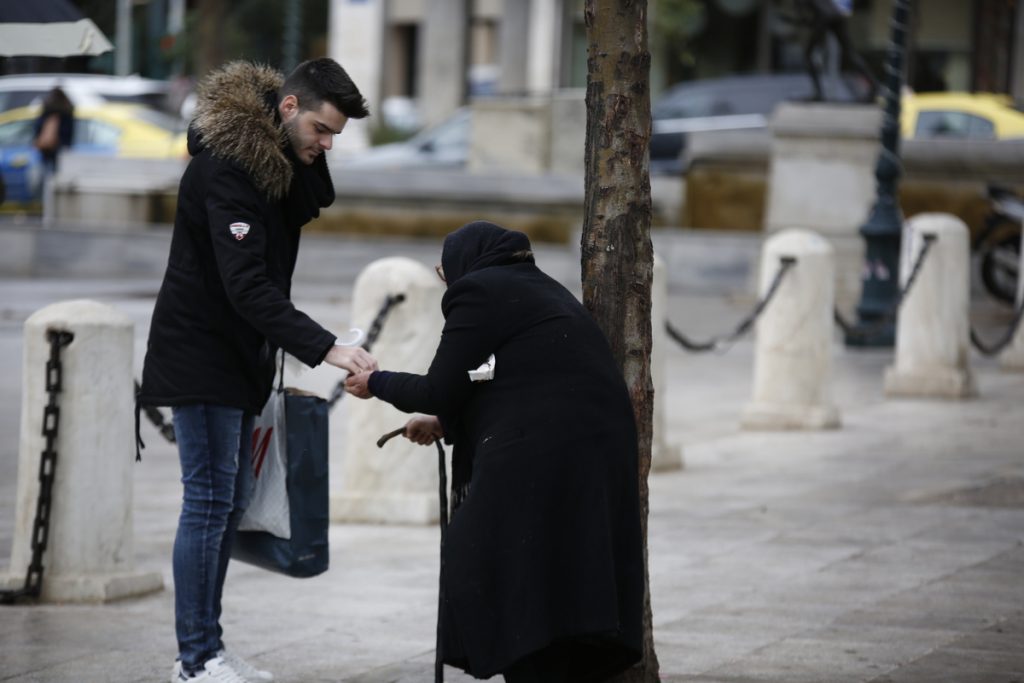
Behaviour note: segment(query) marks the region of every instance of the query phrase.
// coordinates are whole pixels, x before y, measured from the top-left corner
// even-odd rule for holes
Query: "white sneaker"
[[[274,680],[273,674],[268,671],[258,669],[235,653],[225,649],[216,653],[237,672],[252,683],[269,682]]]
[[[228,664],[223,658],[218,656],[206,661],[202,670],[193,677],[185,677],[180,660],[175,662],[174,671],[177,677],[171,680],[175,683],[228,683],[252,683]]]

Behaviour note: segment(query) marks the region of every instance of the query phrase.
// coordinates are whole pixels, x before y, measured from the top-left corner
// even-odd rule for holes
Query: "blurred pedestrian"
[[[33,131],[33,144],[40,152],[46,172],[51,174],[56,170],[60,149],[73,145],[74,127],[74,106],[61,87],[57,86],[51,89],[43,101],[41,112],[35,121]]]
[[[301,229],[336,197],[324,156],[350,119],[368,116],[366,102],[346,72],[334,60],[323,58],[302,63],[286,78],[272,69],[243,62],[232,63],[208,76],[200,86],[196,115],[187,134],[191,160],[181,180],[168,265],[153,313],[138,405],[172,406],[184,491],[173,555],[176,631],[179,653],[171,681],[233,683],[272,680],[272,674],[255,668],[225,646],[220,621],[222,591],[237,525],[250,500],[253,477],[249,454],[254,415],[260,413],[271,392],[277,352],[280,347],[311,367],[325,361],[353,373],[376,368],[376,362],[363,349],[336,345],[337,337],[292,305],[290,293]]]
[[[54,197],[53,178],[56,173],[61,149],[72,146],[74,135],[74,106],[61,87],[55,85],[44,98],[41,112],[34,122],[33,133],[33,144],[40,153],[43,167],[42,189],[44,226],[52,223],[54,206]]]
[[[434,359],[425,375],[380,371],[359,373],[348,378],[345,389],[359,398],[377,397],[404,411],[426,413],[407,422],[405,437],[425,445],[442,437],[453,444],[453,511],[443,551],[442,660],[482,679],[501,673],[508,683],[600,682],[638,661],[641,655],[643,584],[635,422],[627,388],[604,335],[586,310],[571,293],[536,267],[527,236],[483,221],[469,224],[446,236],[438,273],[448,285],[441,306],[446,321]]]

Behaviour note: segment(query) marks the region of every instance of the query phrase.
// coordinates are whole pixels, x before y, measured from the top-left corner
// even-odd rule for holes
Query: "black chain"
[[[679,331],[667,319],[665,326],[669,336],[686,350],[693,352],[700,352],[714,350],[721,350],[747,333],[770,302],[778,289],[786,272],[797,263],[797,258],[783,255],[780,259],[780,265],[766,294],[756,305],[752,312],[744,319],[740,323],[732,333],[713,338],[704,342],[694,342]]]
[[[156,406],[148,405],[142,405],[141,408],[150,422],[168,442],[175,443],[176,439],[174,431],[173,423],[167,421],[162,412]],[[136,380],[134,384],[136,395],[137,397],[142,389]]]
[[[1008,329],[998,341],[990,345],[982,340],[975,329],[971,326],[970,333],[970,340],[978,351],[984,355],[992,356],[997,354],[1007,347],[1013,340],[1024,316],[1024,298],[1018,305],[1013,318]]]
[[[887,328],[891,324],[897,313],[902,302],[911,289],[933,244],[939,237],[933,233],[924,233],[922,236],[924,243],[905,286],[898,293],[890,307],[883,316],[864,327],[858,327],[844,319],[838,309],[833,308],[833,316],[836,323],[842,330],[847,338],[868,339],[876,336]]]
[[[388,295],[371,324],[365,342],[361,345],[364,350],[369,352],[379,336],[384,323],[388,316],[392,308],[405,300],[405,294],[397,294],[395,295]],[[345,378],[337,383],[328,400],[328,409],[332,408],[344,395],[344,388]]]
[[[60,410],[57,399],[62,390],[63,368],[60,357],[61,350],[73,341],[74,335],[67,331],[49,330],[46,335],[50,345],[50,357],[45,366],[48,401],[43,412],[42,434],[46,441],[40,460],[39,475],[39,491],[31,541],[32,554],[24,586],[20,589],[0,591],[0,603],[11,604],[21,597],[38,598],[41,592],[43,569],[42,558],[47,546],[52,498],[52,490],[57,459],[56,445],[60,418]]]

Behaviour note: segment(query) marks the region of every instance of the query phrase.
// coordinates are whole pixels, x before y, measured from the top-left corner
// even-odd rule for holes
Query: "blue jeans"
[[[198,670],[223,647],[220,621],[222,591],[236,529],[250,499],[254,483],[249,452],[254,419],[239,409],[207,404],[197,404],[173,408],[173,421],[182,471],[183,501],[173,552],[173,570],[175,590],[176,635],[183,668],[189,675]]]

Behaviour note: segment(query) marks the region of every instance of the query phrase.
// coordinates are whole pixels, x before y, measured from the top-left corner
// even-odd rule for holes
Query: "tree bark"
[[[651,345],[651,288],[653,273],[653,250],[650,238],[651,206],[649,169],[650,111],[650,58],[647,39],[647,0],[586,0],[585,15],[588,43],[587,120],[585,162],[585,200],[582,242],[582,286],[584,303],[606,335],[625,378],[637,420],[641,517],[645,571],[644,612],[644,656],[642,662],[615,679],[622,681],[658,682],[659,665],[654,648],[647,562],[648,474],[650,470],[654,392],[650,372]]]

